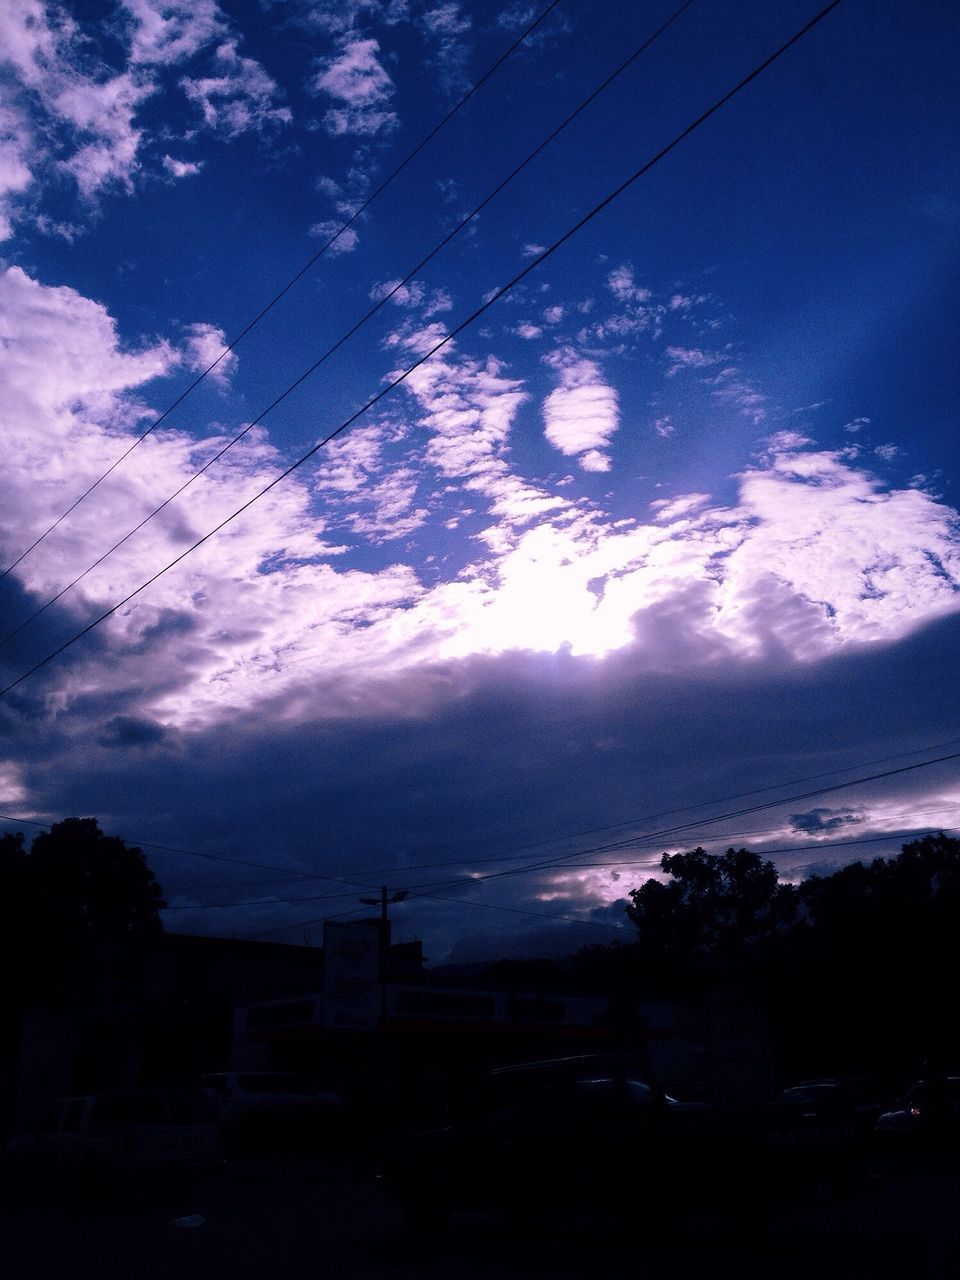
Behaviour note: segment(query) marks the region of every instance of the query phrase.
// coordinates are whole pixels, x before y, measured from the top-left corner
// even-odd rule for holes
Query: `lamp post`
[[[378,967],[380,990],[380,1025],[384,1025],[386,1014],[387,968],[389,927],[388,906],[402,901],[408,896],[409,890],[399,890],[388,897],[388,885],[383,885],[378,898],[362,898],[358,901],[363,905],[380,906],[379,944],[378,951]]]

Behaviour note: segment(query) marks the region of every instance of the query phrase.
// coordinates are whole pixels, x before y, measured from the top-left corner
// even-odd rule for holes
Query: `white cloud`
[[[874,454],[885,461],[890,461],[902,451],[896,445],[889,443],[875,447]]]
[[[534,340],[540,338],[543,333],[543,329],[536,325],[526,322],[516,327],[514,331],[520,338],[527,340]]]
[[[200,109],[206,126],[212,131],[230,139],[248,132],[257,132],[272,126],[288,123],[293,118],[289,108],[280,106],[278,86],[256,60],[239,55],[236,40],[227,40],[216,49],[214,64],[217,74],[200,77],[184,77],[180,82],[186,97]]]
[[[117,72],[90,55],[86,41],[75,22],[57,9],[48,10],[36,0],[10,0],[0,20],[0,63],[6,63],[14,73],[11,100],[18,114],[11,105],[3,121],[7,158],[6,190],[24,191],[28,184],[23,168],[36,170],[50,160],[52,139],[61,155],[60,168],[74,176],[83,196],[89,199],[104,187],[115,183],[129,189],[142,134],[133,121],[141,102],[155,91],[150,78],[132,71]],[[24,147],[26,139],[43,139],[29,155]]]
[[[589,449],[580,455],[579,462],[583,470],[589,472],[609,472],[612,467],[612,462],[608,455],[596,449]]]
[[[427,508],[415,505],[421,478],[416,468],[407,463],[395,461],[391,448],[403,443],[404,433],[385,423],[357,427],[349,434],[331,442],[323,452],[314,480],[314,490],[323,496],[325,514],[355,535],[380,543],[406,537],[423,525],[429,514]]]
[[[783,430],[765,437],[762,442],[772,453],[788,452],[813,445],[814,441],[800,432],[789,430]]]
[[[352,39],[346,41],[337,55],[321,62],[319,70],[310,83],[311,92],[325,94],[343,104],[328,111],[324,117],[324,125],[333,136],[352,134],[370,136],[394,129],[399,123],[399,118],[389,105],[394,95],[393,81],[378,59],[380,45],[375,39]]]
[[[435,49],[434,59],[439,69],[441,86],[448,92],[466,87],[465,68],[468,52],[468,46],[464,38],[471,29],[471,19],[462,12],[461,5],[454,0],[446,0],[423,12],[420,21],[421,27]]]
[[[114,182],[129,191],[132,187],[132,179],[139,167],[138,154],[143,132],[133,124],[142,101],[153,93],[153,87],[128,72],[100,83],[78,81],[64,87],[56,96],[55,105],[58,114],[76,128],[80,137],[91,136],[92,140],[84,143],[61,166],[75,178],[82,195],[89,199]]]
[[[365,19],[393,26],[408,16],[408,0],[298,0],[300,18],[307,25],[337,36],[342,36],[356,31]]]
[[[13,221],[18,203],[17,198],[28,189],[33,179],[33,175],[29,163],[31,151],[31,133],[25,119],[11,108],[0,103],[0,241],[7,239],[13,234]]]
[[[227,340],[223,329],[208,323],[198,322],[187,326],[186,361],[187,367],[196,372],[203,372],[216,363],[207,375],[212,381],[222,386],[227,385],[237,366],[237,356],[232,350],[223,355]]]
[[[10,65],[24,82],[38,88],[51,68],[56,67],[59,62],[58,44],[72,40],[76,34],[76,25],[66,14],[51,10],[49,16],[42,0],[7,0],[0,22],[0,60]]]
[[[413,309],[422,305],[426,294],[425,286],[420,282],[413,280],[403,285],[400,279],[394,279],[375,284],[371,290],[369,295],[373,300],[380,301],[388,297],[396,306]]]
[[[739,369],[727,366],[715,376],[704,380],[705,384],[713,388],[711,395],[721,403],[732,406],[758,426],[766,421],[768,414],[767,405],[768,397],[755,386],[740,376]]]
[[[29,790],[23,785],[20,768],[13,761],[0,761],[0,804],[5,808],[22,805],[29,802]]]
[[[516,474],[509,461],[509,437],[518,411],[528,397],[521,381],[505,377],[502,364],[493,357],[481,361],[457,355],[451,344],[414,371],[403,384],[420,409],[419,425],[430,434],[423,456],[424,462],[470,493],[485,496],[489,512],[499,523],[487,527],[480,536],[487,546],[500,555],[515,543],[515,529],[547,514],[565,509],[568,503]],[[419,354],[434,344],[437,330],[432,326],[409,334],[403,342]]]
[[[0,230],[9,234],[11,219],[27,210],[17,198],[59,173],[72,176],[89,212],[105,190],[130,193],[145,164],[160,165],[170,177],[184,177],[197,169],[168,155],[144,158],[147,136],[139,117],[144,103],[173,88],[160,71],[203,55],[216,43],[211,74],[180,81],[185,94],[201,107],[206,126],[228,137],[291,118],[276,102],[276,86],[259,64],[238,54],[235,40],[228,38],[229,24],[213,0],[120,0],[125,23],[82,26],[60,8],[34,0],[9,0],[0,14],[0,62],[9,68],[6,103],[0,114]]]
[[[650,300],[652,294],[650,290],[637,285],[634,276],[634,269],[631,264],[621,264],[609,273],[607,279],[607,286],[616,299],[621,302],[635,302],[644,303]]]
[[[949,511],[915,489],[884,492],[868,472],[852,468],[836,453],[796,451],[774,453],[768,465],[745,472],[741,478],[741,507],[754,523],[750,533],[730,557],[725,578],[725,599],[718,618],[721,628],[730,626],[751,649],[774,638],[797,657],[817,657],[834,646],[900,638],[919,623],[956,610],[960,601],[960,555]],[[804,616],[794,633],[788,634],[801,610]]]
[[[725,357],[721,354],[703,351],[697,348],[688,348],[677,346],[667,346],[666,353],[671,362],[666,376],[671,377],[676,375],[681,369],[689,368],[700,369],[721,363]]]
[[[37,214],[35,218],[35,226],[38,232],[46,236],[62,239],[71,244],[84,233],[84,228],[77,224],[56,220],[44,214]]]
[[[216,0],[120,0],[132,19],[130,62],[136,64],[175,65],[190,58],[212,42],[223,38],[228,32],[227,24]]]
[[[355,249],[358,243],[358,235],[354,227],[345,227],[343,223],[335,220],[326,220],[312,225],[308,231],[311,236],[331,241],[325,252],[335,256],[351,252]]]
[[[164,155],[162,163],[164,168],[173,179],[178,179],[199,174],[203,166],[202,162],[189,162],[181,161],[169,155]]]
[[[675,521],[701,509],[710,499],[709,495],[698,493],[683,495],[671,500],[662,499],[651,502],[650,506],[656,513],[655,519],[660,523]]]
[[[871,418],[860,416],[853,419],[845,424],[843,428],[847,432],[855,434],[871,423]]]
[[[617,392],[604,381],[596,364],[569,347],[563,347],[544,358],[557,374],[560,383],[545,399],[542,407],[546,439],[568,457],[579,455],[580,466],[589,471],[604,471],[609,469],[609,460],[603,451],[620,424]]]
[[[918,489],[890,490],[842,453],[816,450],[800,432],[778,432],[739,479],[736,501],[725,506],[700,492],[654,503],[649,520],[624,520],[578,502],[573,484],[546,488],[516,473],[510,440],[529,391],[499,360],[461,354],[449,346],[410,375],[389,420],[361,425],[320,458],[314,477],[294,475],[99,630],[101,648],[76,646],[74,663],[59,667],[49,697],[60,707],[85,694],[115,704],[120,691],[153,719],[179,725],[206,724],[265,705],[292,720],[404,707],[438,662],[517,649],[601,655],[629,648],[639,670],[687,669],[726,658],[811,662],[850,647],[891,643],[923,624],[960,608],[960,539],[955,512]],[[126,351],[105,308],[66,288],[48,288],[12,267],[0,276],[0,415],[5,444],[5,489],[0,511],[0,554],[8,561],[124,450],[143,416],[142,387],[185,359],[169,341]],[[53,593],[184,480],[222,441],[171,430],[150,436],[90,499],[16,571],[23,588],[42,597]],[[282,465],[265,432],[256,428],[226,459],[69,595],[62,606],[80,619],[132,588],[263,486]],[[560,383],[556,429],[584,467],[610,465],[605,445],[616,418],[616,400],[591,359],[565,347],[549,359]],[[378,568],[352,568],[333,532],[392,548],[434,515],[447,522],[467,505],[482,526],[469,563],[427,585],[401,548]],[[436,327],[410,324],[395,335],[394,348],[415,351],[436,338]],[[329,705],[316,697],[321,684],[336,691]]]

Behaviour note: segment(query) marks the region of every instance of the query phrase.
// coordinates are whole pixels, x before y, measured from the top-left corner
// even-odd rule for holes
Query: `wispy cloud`
[[[222,40],[228,33],[228,24],[216,0],[121,0],[122,6],[131,17],[129,61],[134,64],[157,65],[177,65],[193,56],[212,42]]]
[[[332,442],[324,452],[313,482],[314,491],[323,496],[325,513],[333,528],[342,527],[352,534],[378,544],[407,537],[425,523],[429,515],[428,507],[417,504],[418,493],[422,485],[422,474],[409,458],[397,461],[406,439],[405,431],[387,422],[357,428],[349,435]]]
[[[441,86],[449,93],[466,87],[465,71],[469,48],[466,38],[472,27],[471,19],[464,12],[457,0],[444,0],[424,10],[419,22],[429,42],[433,47],[433,59],[439,72]]]
[[[620,265],[609,272],[607,279],[607,285],[610,291],[619,302],[646,302],[651,298],[652,294],[650,290],[637,284],[635,280],[634,268],[630,263]]]
[[[409,11],[409,0],[293,0],[293,5],[300,21],[308,26],[336,36],[343,36],[361,29],[364,24],[372,25],[376,23],[392,26],[408,17]]]
[[[196,372],[206,371],[222,355],[227,343],[226,333],[219,327],[205,322],[197,322],[187,326],[186,361],[187,367]],[[237,366],[237,355],[231,351],[222,357],[208,375],[211,380],[222,387],[227,386]]]
[[[399,124],[399,118],[390,104],[394,95],[393,81],[379,60],[380,45],[375,39],[347,39],[335,56],[322,60],[310,86],[312,92],[333,98],[339,105],[328,110],[324,117],[325,128],[334,136],[349,134],[372,136],[392,130]]]
[[[711,395],[716,401],[734,408],[758,426],[764,423],[768,416],[768,397],[753,384],[742,376],[738,368],[727,366],[712,377],[705,379],[705,385],[712,388]]]
[[[203,166],[202,162],[187,162],[179,160],[169,155],[164,155],[162,163],[165,170],[174,180],[199,174],[202,170]]]
[[[722,362],[725,358],[723,354],[705,351],[695,348],[676,346],[667,346],[666,354],[671,363],[666,373],[666,377],[673,377],[683,369],[700,369],[710,367]]]
[[[24,116],[0,103],[0,241],[8,239],[13,233],[13,221],[18,204],[18,199],[29,187],[34,179],[29,162],[31,150],[32,136]]]
[[[232,40],[220,44],[215,53],[214,74],[202,77],[183,77],[181,84],[187,98],[198,106],[209,129],[229,139],[291,122],[292,114],[288,107],[280,105],[278,86],[258,62],[239,53],[236,42]]]
[[[331,242],[326,252],[334,256],[352,252],[357,246],[359,242],[358,233],[354,227],[345,227],[343,222],[333,219],[329,219],[313,224],[309,229],[309,235]]]
[[[228,21],[215,0],[120,0],[124,20],[109,26],[84,26],[58,7],[31,0],[11,0],[0,13],[0,63],[8,68],[7,100],[0,112],[0,232],[8,236],[14,218],[35,211],[24,197],[35,199],[38,189],[65,173],[74,179],[88,213],[97,211],[99,197],[107,191],[131,193],[144,170],[178,178],[199,171],[199,165],[156,152],[140,119],[145,103],[179,89],[201,109],[205,128],[228,138],[290,120],[289,110],[279,104],[277,87],[257,61],[240,55]],[[209,74],[185,77],[177,84],[166,71],[200,59],[209,63]]]

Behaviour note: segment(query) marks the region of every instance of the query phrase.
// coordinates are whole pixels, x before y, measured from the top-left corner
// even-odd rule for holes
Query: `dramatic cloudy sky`
[[[487,199],[674,11],[680,0],[562,0],[396,177],[383,182],[538,16],[544,0],[8,0],[0,8],[0,561],[0,806],[6,831],[80,814],[145,847],[170,901],[169,928],[300,941],[382,882],[411,894],[394,912],[397,937],[423,936],[431,960],[570,949],[618,936],[624,895],[670,850],[746,843],[769,854],[789,877],[896,850],[913,832],[960,827],[959,761],[928,762],[960,751],[960,539],[957,438],[958,12],[948,0],[849,0],[541,264],[544,251],[816,13],[811,0],[696,0],[494,198]],[[296,284],[131,453],[126,452],[316,254]],[[191,547],[361,409],[348,428],[194,551]],[[186,551],[183,559],[45,666],[31,669]],[[528,265],[534,269],[447,344],[435,347]],[[41,535],[124,454],[123,460],[40,542]],[[277,398],[320,359],[324,363],[277,405]]]

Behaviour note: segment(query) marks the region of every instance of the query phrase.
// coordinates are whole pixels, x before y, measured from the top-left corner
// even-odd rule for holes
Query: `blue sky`
[[[434,959],[571,949],[623,925],[621,897],[671,849],[750,842],[791,875],[895,850],[911,832],[959,826],[954,761],[803,800],[809,791],[960,750],[955,658],[960,617],[956,420],[958,28],[954,5],[843,2],[795,47],[329,446],[82,640],[0,698],[0,812],[30,823],[93,813],[110,832],[207,856],[150,852],[177,928],[299,940],[371,884],[416,888],[396,917],[401,936],[423,935]],[[45,604],[202,467],[396,285],[674,11],[671,4],[562,0],[403,171],[351,222],[357,209],[535,18],[544,5],[446,0],[104,0],[60,5],[11,0],[0,15],[0,429],[6,463],[0,557],[9,566],[122,454],[346,221],[351,224],[272,311],[85,501],[0,581],[5,636]],[[806,22],[816,5],[695,0],[639,58],[311,377],[145,527],[0,648],[5,687],[198,540],[411,365]],[[720,816],[765,801],[782,802],[748,818]],[[613,838],[632,846],[579,856]],[[520,869],[563,853],[570,864]]]

